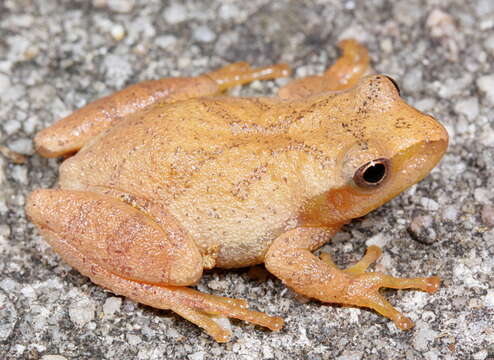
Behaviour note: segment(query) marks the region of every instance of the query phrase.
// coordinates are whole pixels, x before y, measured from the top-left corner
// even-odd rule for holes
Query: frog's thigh
[[[64,247],[69,245],[74,247],[88,259],[87,263],[81,264],[86,268],[77,268],[83,273],[90,274],[92,263],[97,264],[108,271],[128,279],[146,282],[173,285],[190,285],[198,281],[202,274],[202,259],[198,249],[186,232],[181,229],[171,217],[161,227],[150,217],[129,205],[111,197],[89,192],[54,189],[38,190],[30,195],[26,209],[28,215],[40,230],[52,234],[47,240],[51,245],[61,249],[60,255],[64,257]]]
[[[294,80],[278,90],[278,97],[288,99],[302,98],[330,91],[338,91],[347,89],[352,87],[364,76],[373,72],[369,62],[368,50],[354,39],[340,41],[339,46],[342,50],[342,54],[330,68],[322,75],[310,76]]]

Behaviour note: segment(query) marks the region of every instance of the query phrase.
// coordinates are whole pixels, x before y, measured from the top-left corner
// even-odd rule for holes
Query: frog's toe
[[[374,245],[368,247],[365,255],[359,262],[352,266],[347,268],[348,269],[342,270],[346,273],[356,275],[364,273],[368,268],[372,264],[377,261],[377,259],[381,256],[382,252],[381,248]],[[321,253],[320,259],[329,265],[333,267],[338,268],[337,267],[332,260],[330,255],[327,253]]]
[[[189,288],[174,288],[174,294],[175,300],[170,309],[190,321],[201,327],[217,341],[222,342],[228,341],[231,335],[230,330],[222,326],[220,319],[223,317],[230,318],[235,318],[263,326],[275,331],[280,330],[284,323],[282,319],[278,317],[273,317],[261,312],[250,310],[246,301],[202,293]]]
[[[372,272],[370,273],[365,273],[355,276],[348,287],[346,293],[347,298],[345,302],[353,305],[370,308],[393,321],[398,328],[402,330],[407,330],[413,327],[413,321],[398,311],[379,293],[379,289],[383,287],[398,289],[419,289],[428,292],[435,292],[439,286],[441,280],[437,277],[415,278],[397,278],[378,272]]]

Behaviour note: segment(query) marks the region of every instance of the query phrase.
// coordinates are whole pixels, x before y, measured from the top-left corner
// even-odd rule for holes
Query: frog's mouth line
[[[409,187],[420,181],[428,175],[432,169],[436,166],[443,156],[447,148],[448,143],[447,140],[439,140],[435,141],[426,141],[420,142],[401,151],[391,159],[391,174],[388,185],[382,188],[389,194],[386,201],[395,196]]]
[[[326,196],[326,200],[328,204],[330,223],[340,223],[347,222],[349,219],[361,217],[382,205],[427,176],[434,167],[440,160],[446,151],[448,142],[447,139],[432,141],[422,141],[406,148],[399,152],[389,160],[391,164],[388,178],[378,188],[372,189],[363,189],[359,188],[353,183],[334,191],[329,192]]]

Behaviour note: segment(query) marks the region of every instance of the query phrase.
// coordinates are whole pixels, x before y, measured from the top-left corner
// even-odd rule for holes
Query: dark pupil
[[[380,182],[383,178],[384,177],[386,168],[385,167],[382,163],[378,163],[376,164],[368,167],[365,171],[363,175],[363,179],[368,183],[376,183]]]

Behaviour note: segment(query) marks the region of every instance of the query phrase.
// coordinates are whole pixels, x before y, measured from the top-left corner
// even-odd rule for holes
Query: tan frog
[[[394,321],[400,329],[409,329],[414,323],[389,304],[377,291],[382,287],[399,289],[412,288],[433,292],[439,287],[439,278],[397,278],[365,269],[381,255],[379,247],[371,246],[362,260],[346,270],[338,270],[327,253],[317,257],[310,252],[326,243],[344,224],[373,210],[426,176],[441,158],[447,148],[448,134],[437,121],[404,103],[395,84],[385,75],[370,75],[367,50],[354,40],[341,42],[343,55],[325,74],[296,80],[281,89],[277,98],[237,98],[220,96],[225,89],[257,79],[266,79],[289,75],[288,66],[281,64],[255,69],[243,62],[194,78],[169,78],[137,84],[88,105],[38,134],[35,141],[38,152],[48,157],[75,155],[62,162],[58,188],[37,190],[30,195],[26,207],[27,214],[54,249],[63,259],[97,284],[144,304],[173,311],[204,329],[219,342],[228,341],[230,334],[216,317],[233,317],[278,330],[283,326],[283,319],[247,309],[246,301],[205,294],[187,287],[198,282],[204,270],[215,267],[235,268],[264,263],[269,271],[300,294],[323,301],[371,308]]]

